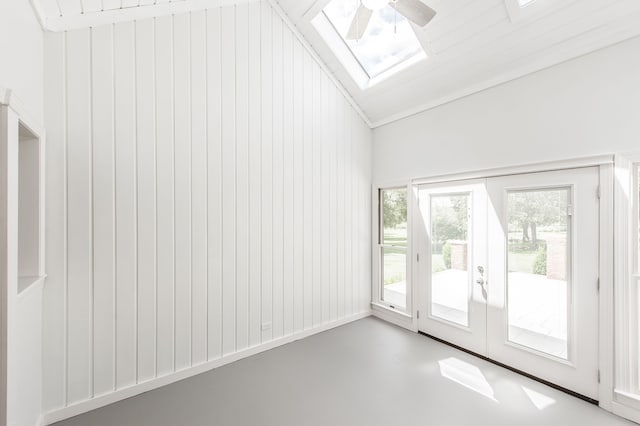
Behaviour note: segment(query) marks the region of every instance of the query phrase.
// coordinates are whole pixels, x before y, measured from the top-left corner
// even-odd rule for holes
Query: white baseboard
[[[315,328],[307,330],[234,353],[197,365],[176,372],[125,388],[62,408],[51,411],[43,415],[43,425],[49,425],[120,401],[167,385],[214,369],[244,358],[314,335],[346,324],[370,316],[372,311],[366,311],[331,323],[324,324]]]

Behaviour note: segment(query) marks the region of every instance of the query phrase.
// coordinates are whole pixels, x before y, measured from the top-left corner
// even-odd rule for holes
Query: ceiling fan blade
[[[346,37],[347,40],[358,40],[362,38],[366,30],[371,18],[373,11],[367,8],[360,4],[360,5],[352,21]]]
[[[420,0],[398,0],[395,2],[390,2],[391,6],[395,6],[396,10],[406,18],[421,27],[425,26],[436,16],[436,11],[426,5]]]

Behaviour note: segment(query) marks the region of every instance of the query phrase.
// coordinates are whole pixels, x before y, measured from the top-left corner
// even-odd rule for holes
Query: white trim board
[[[71,405],[60,409],[54,410],[44,414],[44,425],[49,425],[132,397],[197,375],[231,363],[275,348],[358,320],[371,316],[372,311],[366,311],[341,320],[298,333],[280,338],[267,343],[263,344],[213,360],[145,382],[136,384],[105,395]]]
[[[584,157],[580,158],[536,163],[528,163],[507,167],[484,169],[473,171],[439,175],[428,176],[419,178],[409,179],[413,185],[429,184],[434,183],[504,176],[510,175],[551,171],[614,164],[614,154],[604,154],[604,155]]]
[[[10,108],[20,117],[20,122],[34,134],[39,136],[40,138],[44,139],[46,133],[43,125],[30,114],[22,101],[18,98],[16,96],[11,89],[0,86],[0,105],[8,106]]]

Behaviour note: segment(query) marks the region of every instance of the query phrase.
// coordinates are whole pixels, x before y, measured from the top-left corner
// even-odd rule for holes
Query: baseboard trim
[[[269,350],[361,319],[371,316],[371,311],[366,311],[334,322],[329,323],[291,335],[287,336],[231,354],[160,377],[106,394],[59,409],[48,412],[43,415],[43,425],[49,425],[114,403],[194,376],[228,364]]]

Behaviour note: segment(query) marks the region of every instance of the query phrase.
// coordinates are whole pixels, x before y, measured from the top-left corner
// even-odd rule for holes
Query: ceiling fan
[[[366,30],[374,11],[380,10],[390,4],[396,11],[412,22],[421,27],[425,26],[436,16],[436,11],[426,5],[420,0],[361,0],[360,5],[353,19],[348,31],[347,36],[347,40],[357,40],[362,38]]]

